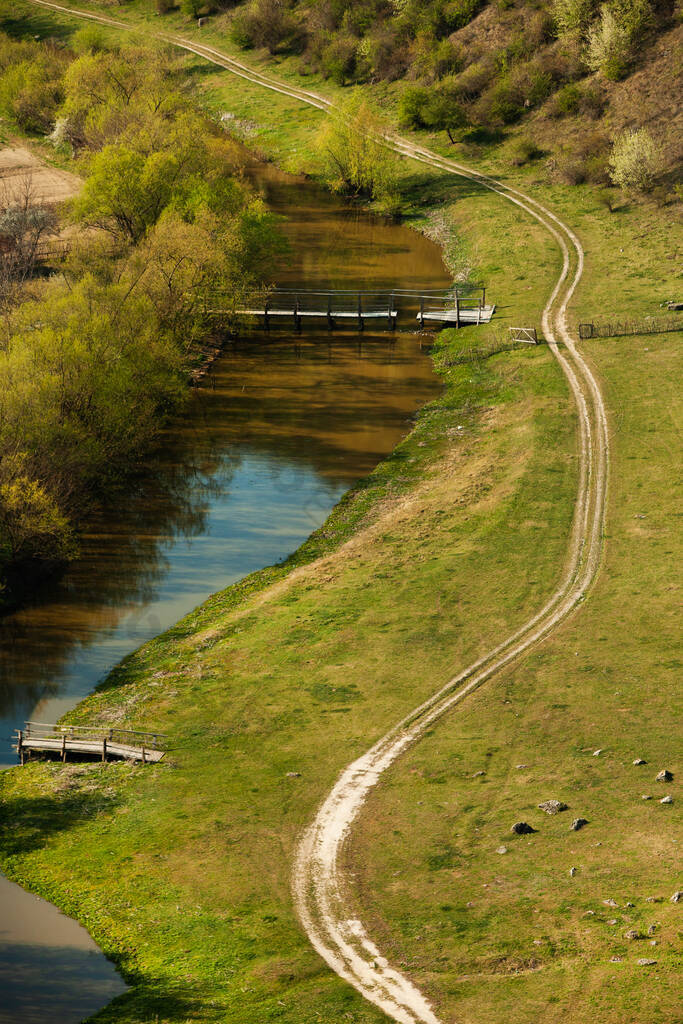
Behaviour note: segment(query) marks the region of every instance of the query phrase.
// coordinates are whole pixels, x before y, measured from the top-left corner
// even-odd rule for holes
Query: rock
[[[666,796],[659,800],[660,804],[671,804],[675,801],[673,801],[673,797],[670,795],[666,795]]]
[[[565,810],[568,809],[568,805],[556,799],[551,799],[543,802],[538,805],[539,808],[549,815],[553,815]]]
[[[533,942],[534,945],[541,945],[543,944],[543,940],[538,939],[534,939]]]
[[[291,771],[287,772],[287,777],[290,778],[300,778],[301,776],[301,772],[295,771]]]
[[[516,765],[516,767],[517,770],[522,770],[527,768],[527,765],[525,764],[520,764]]]
[[[536,830],[526,822],[521,821],[514,823],[510,830],[517,835],[522,835],[536,833]]]
[[[658,896],[650,896],[646,898],[646,902],[651,903],[657,903],[662,902],[662,897]]]
[[[629,901],[625,903],[625,907],[629,908],[633,908],[635,905],[631,902]]]
[[[476,772],[475,772],[472,777],[475,778],[487,775],[485,770],[480,770]]]
[[[612,898],[608,898],[608,899],[603,900],[603,904],[610,907],[617,907],[618,905],[616,901]]]
[[[651,924],[648,928],[648,935],[652,936],[655,933],[657,926],[656,924]]]
[[[593,752],[593,756],[599,756],[602,754],[603,750],[603,748],[598,748]]]
[[[657,961],[652,959],[640,958],[636,963],[640,966],[649,966],[656,965]]]
[[[570,830],[577,831],[581,829],[588,824],[588,820],[584,818],[580,817],[573,820]]]
[[[505,854],[508,852],[507,847],[503,846],[501,846],[497,848],[496,852],[501,855]]]
[[[683,900],[683,890],[678,890],[670,897],[670,902],[676,904]]]
[[[651,795],[642,795],[641,798],[643,800],[650,800],[652,799]]]
[[[608,925],[613,926],[617,924],[617,919],[609,919],[607,922]]]
[[[641,933],[635,929],[630,929],[624,933],[624,938],[633,941],[641,940],[643,937]]]
[[[610,962],[615,963],[619,963],[623,962],[621,957],[614,956],[610,958]]]
[[[595,916],[595,912],[591,910],[589,910],[585,912],[583,916],[585,917],[588,916]]]
[[[657,774],[655,781],[660,782],[672,782],[674,777],[673,773],[668,770],[664,769]]]
[[[654,947],[655,947],[658,945],[657,941],[653,939],[653,940],[650,941],[650,945]]]
[[[632,765],[637,766],[646,765],[647,763],[648,762],[641,758],[637,758],[633,760]]]
[[[570,877],[574,877],[575,876],[577,871],[576,867],[571,867],[569,873]]]

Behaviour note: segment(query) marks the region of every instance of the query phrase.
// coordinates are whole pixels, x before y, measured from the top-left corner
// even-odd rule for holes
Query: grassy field
[[[103,1022],[369,1022],[384,1019],[326,969],[308,945],[292,911],[289,881],[294,844],[341,768],[442,682],[539,607],[561,573],[576,483],[575,418],[563,380],[545,345],[449,367],[447,359],[488,335],[445,331],[434,355],[445,384],[444,397],[423,411],[411,436],[335,510],[328,522],[286,566],[266,570],[219,595],[126,661],[72,718],[151,725],[174,734],[171,760],[158,768],[35,765],[3,776],[1,864],[7,873],[80,918],[134,987],[97,1018]],[[450,1020],[676,1022],[674,971],[681,910],[667,899],[682,881],[673,875],[678,808],[640,799],[677,792],[681,765],[674,761],[675,621],[671,572],[681,551],[674,532],[678,335],[590,342],[585,348],[605,387],[611,413],[613,468],[603,575],[580,612],[516,668],[484,687],[410,752],[372,799],[347,854],[365,919],[383,951],[408,968]],[[549,187],[534,168],[505,175],[555,207],[582,237],[589,267],[571,315],[585,320],[600,310],[647,316],[674,290],[670,213],[646,201],[609,213],[589,187]],[[499,198],[452,178],[406,166],[406,188],[417,227],[445,201],[501,311],[500,324],[537,321],[560,261],[549,239]],[[211,102],[252,123],[250,142],[287,167],[317,172],[312,140],[320,114],[190,61]],[[624,930],[657,922],[656,946],[622,940]],[[564,799],[571,809],[548,819],[535,806],[548,797]],[[508,831],[517,818],[527,818],[540,832],[520,840]],[[53,19],[22,4],[24,32]],[[669,790],[652,781],[662,766],[677,772]],[[480,167],[495,171],[496,153],[480,153]],[[572,817],[591,822],[579,833],[568,831]],[[637,967],[636,957],[657,959],[656,967]]]

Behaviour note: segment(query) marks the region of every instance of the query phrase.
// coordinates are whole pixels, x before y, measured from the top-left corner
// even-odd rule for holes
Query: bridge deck
[[[120,743],[113,741],[107,741],[104,748],[102,740],[66,739],[64,743],[58,738],[43,737],[23,739],[21,747],[26,750],[63,753],[63,751],[74,753],[90,754],[101,757],[104,749],[105,757],[115,757],[135,761],[143,761],[143,748]],[[144,748],[144,762],[159,762],[164,756],[164,751]]]
[[[490,322],[495,311],[495,304],[478,308],[461,308],[458,312],[453,308],[447,308],[425,311],[417,314],[416,320],[444,323],[477,324]]]
[[[160,743],[166,746],[166,737],[159,733],[143,732],[114,727],[90,726],[72,726],[27,722],[24,729],[16,730],[16,749],[22,765],[32,752],[61,755],[62,761],[67,761],[67,753],[96,756],[105,761],[111,758],[117,758],[145,763],[160,761],[164,756],[165,751],[158,748]]]

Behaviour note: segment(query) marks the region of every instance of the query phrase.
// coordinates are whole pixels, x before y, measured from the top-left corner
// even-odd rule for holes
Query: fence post
[[[107,739],[104,735],[102,745],[102,762],[106,762],[107,750]]]
[[[66,762],[66,732],[62,730],[62,739],[61,758],[63,763]]]
[[[266,299],[264,305],[264,329],[269,332],[269,317],[268,313],[269,309],[269,301],[270,300]]]
[[[388,326],[389,330],[393,330],[395,322],[395,319],[393,315],[393,294],[390,293],[389,297],[388,312]]]
[[[145,749],[145,747],[143,743],[141,750],[141,758],[143,766],[146,762]]]
[[[361,296],[358,292],[358,330],[361,331],[363,330],[362,303]]]
[[[424,296],[420,296],[420,322],[421,328],[424,328]]]
[[[328,329],[330,332],[333,328],[332,309],[332,298],[331,294],[328,294],[327,311],[327,321]]]
[[[456,314],[456,328],[460,328],[460,301],[457,292],[456,288],[455,304]]]
[[[20,759],[20,764],[23,766],[25,762],[25,756],[23,744],[23,731],[18,729],[17,751],[19,755]]]

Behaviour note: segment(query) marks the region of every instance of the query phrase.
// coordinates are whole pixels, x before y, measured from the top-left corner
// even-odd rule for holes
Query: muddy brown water
[[[257,329],[227,347],[200,388],[166,430],[162,443],[134,483],[84,525],[80,559],[20,610],[0,620],[0,766],[15,764],[11,733],[26,720],[52,722],[76,704],[124,656],[178,620],[209,595],[251,572],[285,558],[323,521],[344,492],[388,454],[408,430],[413,413],[440,388],[408,314],[395,334],[334,332],[306,321],[299,337],[285,324],[266,334]],[[274,269],[272,278],[284,287],[386,289],[440,288],[450,284],[437,247],[420,235],[372,216],[270,166],[251,163],[248,172],[282,220],[291,248]],[[83,928],[57,910],[0,877],[0,1022],[74,1024],[126,989],[124,983]]]

